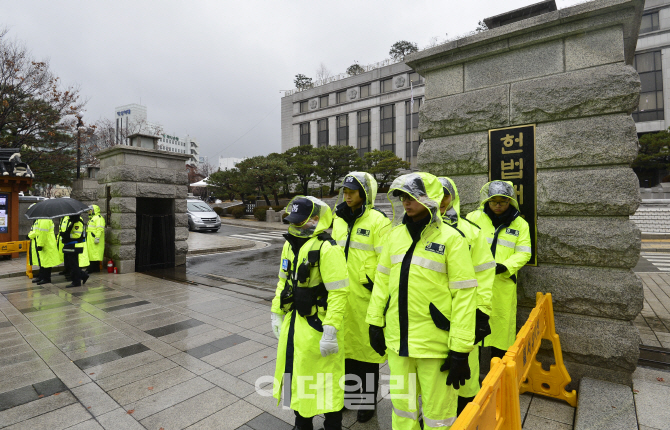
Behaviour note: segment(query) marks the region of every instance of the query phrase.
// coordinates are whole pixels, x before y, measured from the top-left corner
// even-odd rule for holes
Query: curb
[[[213,248],[201,249],[189,250],[186,255],[194,255],[216,253],[239,250],[245,249],[252,248],[256,246],[256,242],[248,241],[250,243],[240,244],[242,245],[225,246]]]
[[[643,248],[642,247],[641,252],[653,252],[666,253],[670,253],[670,248]]]
[[[234,221],[221,218],[221,225],[229,225],[233,226],[253,228],[258,229],[267,230],[286,231],[288,228],[288,226],[281,223],[273,223],[270,225],[265,225],[270,223],[252,221],[248,222],[242,221]]]
[[[641,235],[641,239],[670,239],[670,233],[648,233],[642,232]]]

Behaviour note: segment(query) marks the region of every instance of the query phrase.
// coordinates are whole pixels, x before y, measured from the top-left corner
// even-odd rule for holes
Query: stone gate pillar
[[[99,152],[95,155],[100,161],[101,170],[98,175],[98,204],[107,221],[105,249],[105,255],[113,260],[121,273],[135,272],[138,246],[138,220],[142,213],[139,200],[147,203],[141,207],[152,206],[151,201],[155,202],[154,206],[160,215],[173,215],[174,223],[174,265],[185,265],[188,249],[187,240],[189,235],[186,199],[188,192],[188,178],[184,163],[190,157],[187,155],[133,146],[117,145]],[[159,252],[162,250],[153,249],[146,252]],[[166,200],[169,207],[166,211]],[[161,234],[154,231],[154,235]]]
[[[480,187],[488,180],[489,130],[519,125],[536,124],[535,145],[537,189],[537,267],[523,267],[518,278],[518,327],[522,326],[534,304],[536,292],[553,293],[556,322],[566,364],[574,385],[584,376],[630,385],[639,354],[640,335],[632,322],[643,306],[642,282],[632,271],[640,256],[640,232],[629,219],[640,203],[638,181],[630,166],[637,153],[636,127],[630,113],[638,106],[640,79],[632,66],[644,0],[597,0],[506,25],[407,56],[406,63],[426,78],[426,102],[420,113],[420,133],[425,140],[418,153],[419,169],[453,178],[459,188],[463,215],[477,207]],[[551,360],[545,348],[543,361]]]

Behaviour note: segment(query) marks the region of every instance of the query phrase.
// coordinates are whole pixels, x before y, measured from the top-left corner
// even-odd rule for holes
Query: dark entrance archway
[[[137,236],[135,264],[137,272],[148,270],[171,268],[175,266],[175,250],[174,199],[150,198],[137,198],[136,221],[136,232]]]

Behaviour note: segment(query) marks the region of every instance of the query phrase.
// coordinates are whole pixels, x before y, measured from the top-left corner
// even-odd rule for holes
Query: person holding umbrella
[[[80,268],[89,266],[90,262],[88,256],[86,245],[86,229],[79,214],[70,216],[63,237],[63,250],[65,263],[70,269],[71,284],[67,285],[66,288],[74,287],[78,287],[85,283],[88,279],[89,275]]]

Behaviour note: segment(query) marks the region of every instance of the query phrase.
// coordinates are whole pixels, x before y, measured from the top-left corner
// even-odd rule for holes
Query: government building
[[[281,104],[282,153],[295,146],[306,145],[321,147],[331,145],[348,145],[356,148],[360,156],[375,149],[392,151],[399,157],[416,165],[416,156],[420,141],[418,130],[418,111],[423,103],[424,89],[423,79],[402,62],[387,61],[363,68],[365,72],[352,76],[342,74],[318,82],[310,89],[286,91]],[[414,102],[411,108],[412,93]]]

